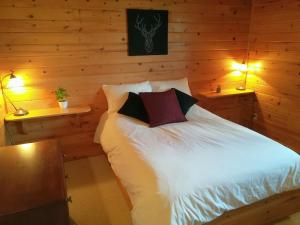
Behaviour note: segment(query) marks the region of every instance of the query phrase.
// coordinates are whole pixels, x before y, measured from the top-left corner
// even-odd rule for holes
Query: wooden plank
[[[108,32],[127,33],[127,25],[125,21],[119,23],[107,24],[100,23],[97,21],[71,21],[49,20],[35,20],[23,19],[25,20],[0,19],[0,32],[7,33],[50,33],[56,33],[60,32],[69,33],[95,33]],[[231,23],[216,23],[196,24],[186,23],[169,23],[169,33],[196,33],[201,32],[207,33],[218,32],[229,33],[233,31],[240,33],[248,33],[248,25],[238,22],[233,22]]]
[[[1,92],[0,99],[0,146],[4,146],[6,144],[5,131],[4,119],[5,111],[4,99],[2,95],[2,94]]]
[[[132,63],[155,62],[161,62],[180,61],[184,61],[188,59],[199,60],[208,60],[223,59],[225,64],[226,59],[234,59],[242,57],[245,53],[245,50],[228,50],[224,51],[221,50],[217,51],[211,51],[189,52],[170,52],[169,55],[153,56],[128,57],[126,53],[124,52],[119,53],[119,52],[102,53],[102,52],[86,54],[66,54],[62,53],[58,55],[54,56],[16,57],[12,58],[8,57],[0,57],[0,64],[3,64],[3,70],[10,67],[28,68],[56,66],[65,66],[82,65],[113,64]]]
[[[44,1],[34,2],[27,0],[24,1],[17,0],[13,1],[15,6],[20,7],[53,7],[53,3],[56,3],[56,7],[60,8],[64,7],[65,8],[93,9],[108,10],[118,10],[121,8],[130,8],[133,4],[137,8],[167,8],[175,12],[196,12],[200,10],[210,9],[221,10],[223,11],[232,9],[230,7],[246,8],[250,5],[248,0],[240,1],[241,0],[233,1],[220,2],[215,0],[208,2],[208,0],[190,1],[179,0],[175,2],[172,0],[158,1],[160,0],[153,0],[150,2],[146,1],[134,0],[125,0],[114,2],[116,1],[109,1],[104,4],[100,1],[89,1],[83,0],[66,2],[62,1],[57,2],[56,0],[52,0],[45,2]],[[12,0],[5,0],[2,2],[3,6],[12,6]]]

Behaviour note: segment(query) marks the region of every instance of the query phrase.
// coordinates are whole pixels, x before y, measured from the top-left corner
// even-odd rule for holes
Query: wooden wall
[[[170,79],[188,76],[193,91],[213,89],[220,83],[224,87],[235,87],[240,78],[232,77],[231,61],[241,62],[246,54],[250,20],[250,0],[107,0],[0,0],[0,74],[6,74],[11,68],[25,79],[25,92],[21,94],[9,94],[17,105],[30,109],[53,107],[57,105],[52,91],[59,86],[65,87],[70,93],[69,101],[73,106],[90,104],[93,109],[92,113],[78,117],[74,116],[48,120],[34,121],[23,124],[26,134],[19,134],[14,124],[7,124],[7,130],[12,143],[20,143],[50,137],[58,137],[67,151],[73,152],[82,151],[83,146],[87,149],[96,149],[92,142],[92,138],[100,115],[107,106],[101,88],[101,84],[108,83],[134,82],[149,79]],[[126,8],[161,9],[169,9],[169,55],[163,56],[151,56],[131,57],[127,56]]]
[[[3,146],[5,142],[5,134],[4,121],[4,117],[5,111],[4,106],[3,95],[2,97],[0,93],[0,146]]]
[[[276,0],[272,1],[262,0],[254,0],[252,13],[250,38],[251,42],[250,50],[250,63],[260,63],[261,67],[255,74],[255,76],[250,76],[248,80],[250,87],[255,89],[258,101],[256,105],[256,109],[258,116],[258,120],[254,121],[255,129],[288,146],[300,152],[300,54],[300,2],[297,0]]]

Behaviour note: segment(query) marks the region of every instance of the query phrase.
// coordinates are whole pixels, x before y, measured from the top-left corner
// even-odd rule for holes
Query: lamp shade
[[[10,88],[23,87],[24,84],[22,79],[12,74],[12,76],[11,74],[7,84],[7,88]]]

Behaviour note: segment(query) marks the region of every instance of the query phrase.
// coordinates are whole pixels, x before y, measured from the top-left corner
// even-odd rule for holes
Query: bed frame
[[[300,189],[283,193],[275,195],[266,199],[241,208],[230,211],[225,213],[221,216],[206,225],[269,225],[284,219],[293,214],[300,211]]]
[[[278,194],[250,205],[239,208],[225,213],[211,222],[204,224],[207,225],[270,225],[282,220],[295,213],[300,212],[300,189],[291,191]],[[132,209],[132,204],[130,200],[126,190],[121,183],[118,177],[115,174],[117,182],[130,209]]]
[[[244,206],[240,208],[226,212],[221,216],[210,222],[204,225],[271,225],[287,218],[291,215],[295,213],[300,212],[300,189],[296,190],[290,191],[275,195],[247,206]],[[125,188],[116,174],[114,174],[119,187],[127,204],[130,209],[134,208],[133,207],[128,194]],[[108,156],[105,154],[106,158]]]

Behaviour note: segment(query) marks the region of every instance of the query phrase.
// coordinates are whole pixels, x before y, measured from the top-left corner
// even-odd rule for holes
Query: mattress
[[[255,202],[271,196],[275,194],[300,188],[300,158],[298,154],[284,146],[268,138],[248,129],[221,118],[196,105],[190,109],[187,115],[188,122],[169,124],[154,128],[149,128],[147,124],[131,118],[115,113],[104,116],[100,124],[101,130],[96,135],[100,140],[102,146],[115,173],[126,188],[133,206],[131,214],[134,225],[195,225],[207,223],[226,212]]]

